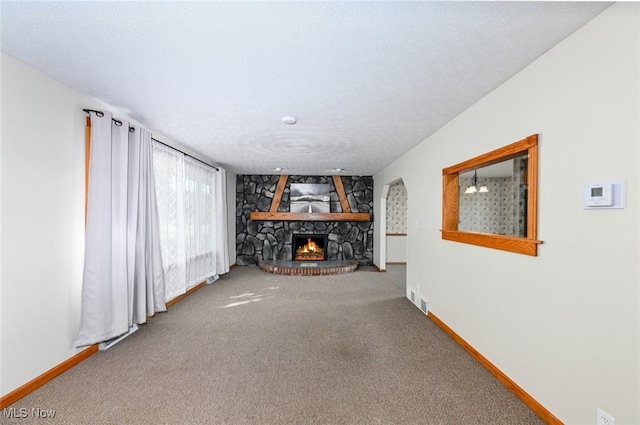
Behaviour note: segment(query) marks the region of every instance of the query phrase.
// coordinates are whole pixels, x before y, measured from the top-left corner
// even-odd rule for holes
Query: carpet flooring
[[[486,424],[531,425],[545,423],[405,298],[405,267],[394,265],[384,274],[365,267],[347,275],[308,277],[279,276],[263,272],[258,267],[237,267],[213,284],[205,286],[140,327],[138,331],[105,352],[99,352],[9,407],[14,413],[27,412],[24,418],[7,418],[7,409],[0,414],[2,424],[218,424],[222,425],[357,424]],[[36,409],[55,412],[54,418],[38,419]]]

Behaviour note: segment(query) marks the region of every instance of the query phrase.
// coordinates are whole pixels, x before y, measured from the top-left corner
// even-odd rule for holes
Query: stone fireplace
[[[324,261],[338,261],[355,260],[359,266],[370,266],[373,261],[373,222],[327,221],[311,221],[251,220],[250,216],[253,211],[269,211],[280,175],[236,175],[236,265],[259,265],[262,260],[276,260],[293,261],[296,249],[293,244],[293,235],[305,236],[320,235],[324,237]],[[373,178],[369,176],[342,176],[341,179],[351,211],[361,213],[371,213],[373,206]],[[330,185],[330,213],[342,212],[341,204],[331,176],[290,176],[280,202],[279,212],[290,212],[290,183],[325,183]]]
[[[292,249],[292,261],[326,261],[326,236],[323,234],[293,234]]]

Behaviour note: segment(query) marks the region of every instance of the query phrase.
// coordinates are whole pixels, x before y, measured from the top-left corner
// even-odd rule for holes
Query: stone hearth
[[[358,267],[358,262],[354,260],[346,261],[320,261],[316,262],[294,261],[270,261],[264,260],[260,262],[260,268],[266,272],[283,275],[302,276],[311,276],[332,275],[348,273],[355,271]]]

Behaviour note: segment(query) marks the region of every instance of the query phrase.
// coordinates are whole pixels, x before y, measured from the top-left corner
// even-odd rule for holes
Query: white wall
[[[74,355],[73,343],[79,326],[81,286],[84,250],[84,178],[85,108],[111,110],[118,118],[129,119],[125,115],[93,98],[83,95],[2,53],[1,72],[1,181],[0,322],[0,396],[5,395]],[[228,183],[231,187],[229,201],[230,254],[235,256],[235,175],[228,173]],[[153,131],[154,137],[181,150],[185,149]]]
[[[0,392],[4,395],[70,357],[74,354],[73,341],[78,328],[84,242],[84,140],[85,114],[81,108],[101,106],[96,101],[75,92],[4,54],[2,58],[2,130],[1,163],[2,185],[2,255],[1,259],[2,289],[1,307],[2,325],[1,331],[2,347]]]
[[[430,310],[566,424],[595,424],[598,406],[616,418],[616,424],[640,424],[640,318],[639,229],[640,51],[640,6],[636,3],[618,3],[607,10],[374,177],[376,203],[381,199],[383,186],[402,177],[409,193],[432,194],[413,198],[409,205],[409,255],[407,271],[407,289],[430,301]],[[539,239],[543,240],[538,257],[533,257],[441,240],[441,169],[535,133],[539,133]],[[627,209],[620,210],[585,211],[582,207],[582,190],[585,183],[620,179],[627,181]],[[382,232],[375,228],[375,263],[384,267],[384,258],[380,254]]]
[[[407,259],[407,236],[404,234],[401,235],[397,234],[386,234],[386,259],[387,263],[406,263]]]

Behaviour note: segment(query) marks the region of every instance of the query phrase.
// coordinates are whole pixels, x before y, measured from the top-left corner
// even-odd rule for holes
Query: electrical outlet
[[[611,416],[602,410],[598,408],[597,411],[597,425],[615,425],[615,418]]]

